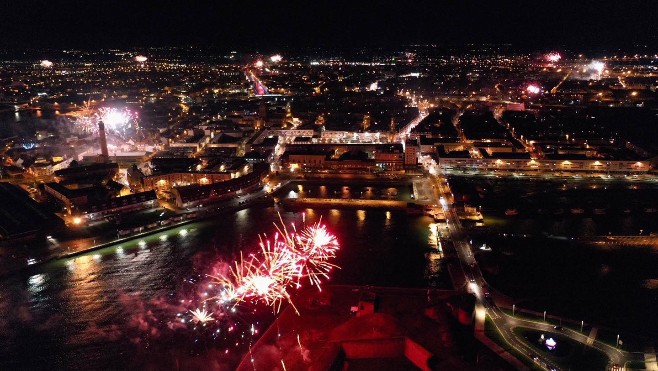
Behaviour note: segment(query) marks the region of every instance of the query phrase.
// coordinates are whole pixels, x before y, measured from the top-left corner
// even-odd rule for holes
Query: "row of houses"
[[[606,173],[647,173],[651,168],[649,161],[634,161],[612,160],[590,159],[543,159],[539,160],[531,159],[507,158],[481,158],[438,156],[438,164],[442,170],[463,169],[475,169],[489,171],[494,171],[498,170],[507,171],[538,172],[583,172]]]
[[[261,186],[263,181],[269,173],[270,168],[269,164],[263,163],[253,165],[252,171],[242,176],[221,182],[206,185],[196,184],[173,188],[171,193],[174,195],[176,206],[180,208],[184,208],[229,197],[240,191],[248,191]]]
[[[156,193],[153,190],[116,197],[112,197],[102,185],[75,189],[69,188],[60,183],[50,182],[44,184],[44,191],[54,199],[67,210],[69,215],[83,217],[90,221],[101,219],[109,215],[125,213],[140,210],[154,208],[158,206]]]

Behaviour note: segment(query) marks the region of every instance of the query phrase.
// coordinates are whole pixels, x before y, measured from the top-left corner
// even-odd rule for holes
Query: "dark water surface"
[[[103,249],[72,259],[57,261],[0,281],[0,369],[69,369],[73,370],[132,369],[232,369],[255,337],[247,329],[256,322],[262,331],[271,319],[270,308],[238,308],[231,321],[237,324],[233,335],[215,340],[204,330],[193,330],[180,323],[176,314],[190,308],[195,304],[180,302],[194,298],[195,285],[188,281],[200,277],[219,259],[232,260],[239,250],[254,251],[260,233],[274,234],[273,222],[279,219],[275,208],[262,209],[249,209],[151,236],[145,239]],[[427,284],[426,259],[430,219],[425,217],[410,217],[405,213],[380,210],[305,210],[307,223],[321,219],[338,236],[342,247],[335,262],[342,268],[333,272],[332,283],[422,287]],[[302,223],[302,213],[281,212],[285,223]],[[217,328],[222,335],[228,326]]]
[[[658,318],[655,314],[658,307],[658,246],[608,245],[599,246],[587,243],[587,237],[606,235],[647,235],[658,230],[658,183],[650,182],[593,181],[585,179],[571,179],[553,181],[455,177],[450,180],[451,188],[457,197],[474,206],[481,206],[489,232],[473,238],[476,246],[485,243],[492,248],[492,252],[478,251],[478,259],[486,278],[492,286],[515,298],[518,306],[551,313],[575,320],[613,328],[623,334],[638,334],[658,341]],[[510,210],[515,210],[517,215],[508,215]]]

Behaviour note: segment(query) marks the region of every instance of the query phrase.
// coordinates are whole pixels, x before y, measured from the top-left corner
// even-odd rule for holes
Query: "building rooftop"
[[[53,214],[42,209],[42,207],[20,188],[7,182],[0,182],[0,223],[0,238],[11,238],[20,237],[35,233],[46,228],[62,223],[61,219]]]

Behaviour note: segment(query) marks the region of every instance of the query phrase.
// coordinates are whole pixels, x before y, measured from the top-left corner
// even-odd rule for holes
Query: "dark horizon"
[[[412,3],[330,1],[304,2],[251,2],[225,1],[221,3],[203,0],[189,4],[181,2],[162,2],[156,5],[143,0],[104,2],[81,2],[69,0],[37,1],[30,0],[18,2],[6,0],[0,9],[0,31],[3,35],[0,47],[10,49],[51,48],[75,48],[86,49],[189,45],[210,46],[220,49],[264,49],[317,47],[322,48],[388,47],[412,44],[460,45],[467,44],[508,44],[527,49],[547,49],[560,47],[583,48],[591,50],[635,48],[639,45],[655,48],[658,44],[655,28],[658,17],[658,4],[652,0],[616,1],[551,1],[543,4],[509,1],[482,3],[475,1],[449,1],[444,4],[423,0]]]

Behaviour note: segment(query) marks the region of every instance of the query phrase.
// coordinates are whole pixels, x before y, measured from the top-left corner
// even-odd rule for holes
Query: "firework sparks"
[[[335,236],[328,231],[326,227],[318,222],[303,229],[298,234],[295,225],[290,233],[282,222],[277,228],[277,232],[272,240],[262,236],[260,240],[260,250],[256,253],[241,257],[225,274],[215,275],[209,275],[212,281],[212,285],[219,288],[219,293],[207,299],[223,304],[232,303],[236,304],[246,301],[259,301],[272,306],[278,311],[282,302],[286,301],[291,304],[289,289],[301,287],[302,280],[307,278],[311,284],[320,289],[322,280],[329,279],[329,272],[337,266],[329,261],[334,258],[340,246]]]
[[[147,61],[149,59],[145,56],[141,55],[138,55],[134,57],[135,61],[140,62],[138,63],[143,63]]]
[[[53,62],[52,62],[48,60],[43,60],[40,62],[40,66],[44,68],[49,68],[53,66]]]
[[[552,52],[545,55],[546,62],[547,61],[552,63],[556,63],[559,62],[562,58],[561,54],[556,52]]]
[[[189,310],[193,317],[193,320],[198,323],[204,323],[214,321],[214,318],[213,318],[211,313],[210,313],[204,309]]]
[[[322,279],[329,279],[328,273],[336,266],[328,261],[335,257],[339,247],[338,241],[334,235],[328,232],[325,226],[318,223],[304,229],[298,234],[293,236],[294,243],[290,243],[291,249],[296,256],[295,267],[297,282],[299,287],[299,280],[305,277],[309,279],[311,284],[316,286],[321,289],[320,283]]]
[[[112,130],[117,131],[122,131],[134,121],[134,114],[130,111],[126,109],[122,110],[119,110],[115,108],[109,108],[105,107],[98,110],[98,117],[99,121],[103,121],[106,126]]]
[[[136,125],[137,116],[134,113],[127,109],[120,110],[112,107],[104,107],[94,110],[87,107],[86,109],[76,116],[75,125],[81,132],[88,133],[97,133],[98,129],[98,124],[101,120],[105,125],[106,131],[122,137],[126,135],[128,129]]]
[[[540,93],[541,92],[541,88],[539,86],[534,84],[531,84],[527,86],[526,91],[527,93],[535,95]]]
[[[596,71],[599,75],[600,74],[605,70],[605,63],[600,61],[594,60],[588,65],[588,69],[589,68]]]

